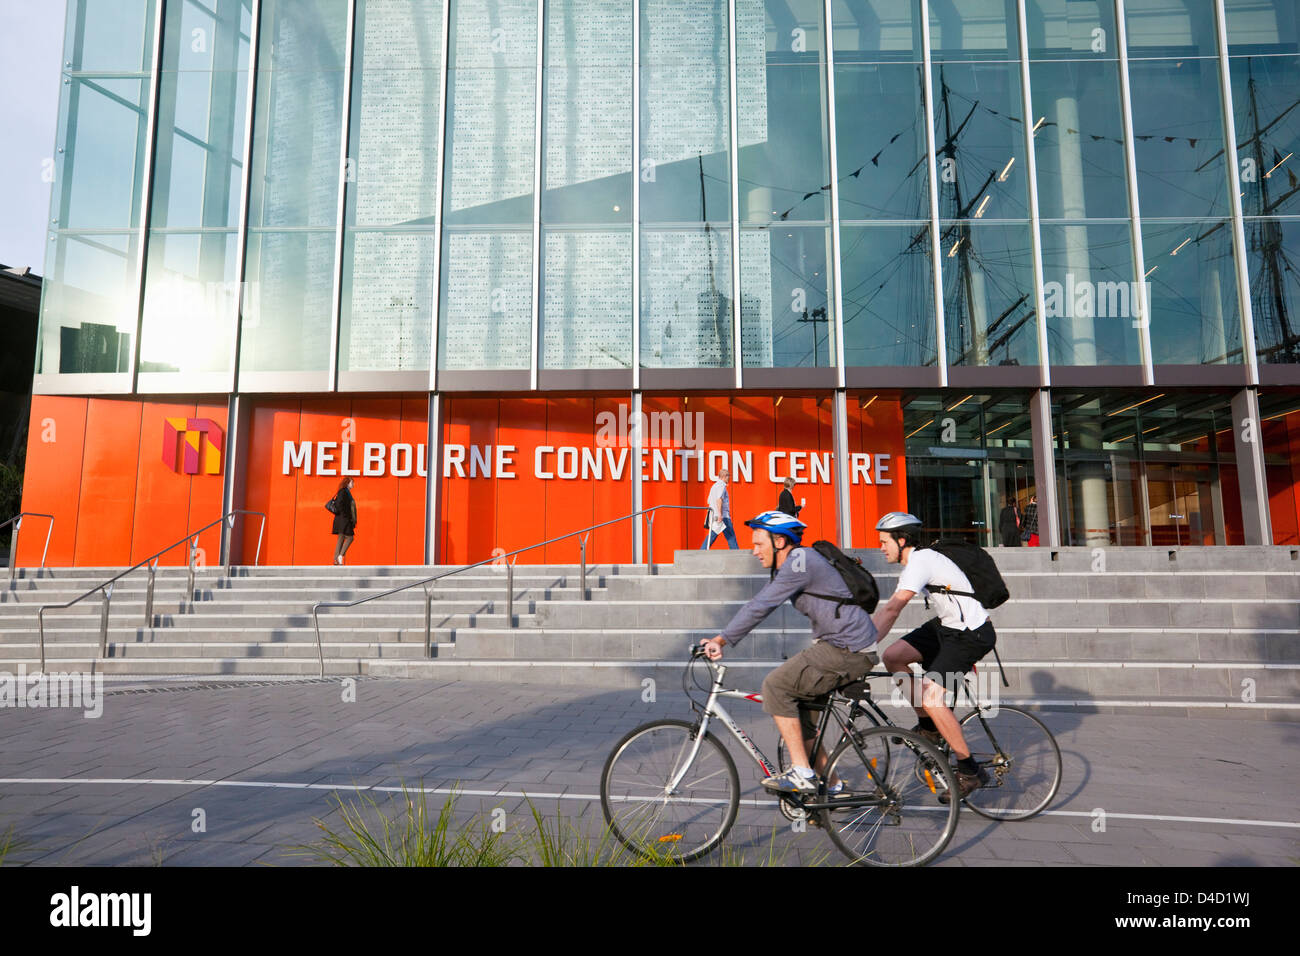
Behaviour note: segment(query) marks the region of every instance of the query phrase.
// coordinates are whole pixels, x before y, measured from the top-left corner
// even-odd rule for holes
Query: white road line
[[[393,793],[415,790],[420,788],[393,786],[195,779],[108,778],[0,778],[0,785],[132,785],[237,787],[277,789]],[[1106,811],[1107,818],[1182,823],[1199,823],[1300,829],[1300,822],[1167,815],[1163,814],[1133,814]],[[593,802],[601,800],[599,794],[593,794],[445,788],[424,788],[423,793],[431,795],[446,795],[567,800]],[[1086,811],[1048,810],[1039,815],[1091,818],[1094,813]],[[774,800],[740,800],[743,806],[774,808]]]

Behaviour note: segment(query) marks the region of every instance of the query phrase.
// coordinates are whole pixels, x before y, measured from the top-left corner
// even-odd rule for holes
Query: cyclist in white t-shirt
[[[945,687],[926,677],[921,680],[920,707],[909,665],[918,662],[927,675],[938,674],[951,687],[995,646],[996,634],[984,608],[975,598],[946,593],[940,588],[972,592],[971,582],[952,560],[937,551],[918,547],[922,527],[919,519],[908,513],[892,512],[882,517],[877,525],[882,550],[888,562],[902,564],[897,591],[872,617],[882,641],[908,602],[919,592],[938,615],[884,649],[882,660],[889,673],[900,675],[900,683],[912,692],[906,696],[918,713],[917,730],[936,743],[945,739],[957,760],[957,778],[962,797],[988,782],[988,774],[974,763],[955,715],[944,703]]]

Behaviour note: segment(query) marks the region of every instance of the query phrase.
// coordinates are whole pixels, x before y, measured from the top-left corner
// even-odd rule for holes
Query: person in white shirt
[[[974,763],[955,714],[945,704],[945,687],[927,677],[921,679],[920,698],[909,665],[919,662],[923,671],[953,685],[995,646],[996,635],[984,607],[972,597],[946,593],[942,589],[972,592],[970,580],[951,559],[930,548],[917,549],[922,527],[919,519],[907,513],[890,512],[877,523],[882,551],[889,563],[903,565],[895,594],[872,617],[882,641],[907,603],[919,592],[939,615],[890,645],[881,656],[886,669],[911,691],[906,697],[919,714],[916,730],[936,743],[945,739],[957,760],[957,778],[962,797],[988,782],[988,774]]]
[[[729,496],[727,490],[727,482],[729,478],[729,471],[724,466],[719,473],[711,489],[708,499],[709,514],[706,520],[708,531],[702,550],[709,550],[717,537],[725,535],[730,549],[738,549],[738,543],[733,527],[729,507]]]

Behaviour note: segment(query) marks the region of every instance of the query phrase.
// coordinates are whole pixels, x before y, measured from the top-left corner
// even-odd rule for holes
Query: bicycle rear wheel
[[[992,716],[974,710],[961,721],[962,730],[973,759],[989,773],[990,781],[965,797],[965,804],[977,814],[993,820],[1024,820],[1042,812],[1057,794],[1062,778],[1062,759],[1055,739],[1043,723],[1031,714],[1013,707],[1000,706]]]
[[[616,839],[646,860],[688,863],[709,853],[726,835],[737,817],[740,787],[736,765],[723,745],[710,733],[697,740],[694,724],[679,720],[660,720],[637,727],[616,744],[607,760],[601,776],[601,804],[605,819]]]
[[[846,785],[843,795],[825,798],[832,807],[820,811],[822,823],[835,845],[856,864],[882,866],[921,866],[933,860],[943,851],[957,829],[958,803],[941,804],[936,797],[945,791],[956,792],[956,779],[949,764],[934,746],[914,732],[890,727],[878,727],[863,731],[857,738],[842,742],[831,757],[828,774],[836,774]]]

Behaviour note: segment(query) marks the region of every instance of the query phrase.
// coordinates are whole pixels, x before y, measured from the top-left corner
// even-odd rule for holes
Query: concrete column
[[[1074,289],[1079,284],[1091,282],[1091,263],[1086,226],[1081,224],[1062,227],[1065,243],[1066,275],[1045,276],[1045,281],[1056,281],[1062,284],[1062,313],[1068,320],[1065,326],[1073,351],[1072,365],[1095,365],[1097,357],[1095,321],[1092,315],[1080,316],[1075,308]],[[1062,217],[1068,219],[1082,219],[1086,217],[1086,203],[1083,189],[1084,167],[1079,133],[1069,133],[1080,128],[1077,100],[1073,97],[1061,97],[1056,100],[1058,139],[1058,168],[1062,194]]]
[[[246,480],[245,470],[251,421],[251,403],[241,395],[232,392],[228,397],[226,444],[223,454],[223,493],[221,514],[244,507]],[[233,528],[229,523],[223,523],[221,529],[219,562],[225,566],[232,554],[239,555],[250,521],[260,527],[260,519],[241,516],[236,518]],[[257,528],[252,528],[252,540],[256,540]],[[267,546],[264,539],[263,550]]]
[[[1235,394],[1231,402],[1234,448],[1236,460],[1246,545],[1268,545],[1273,544],[1257,391],[1253,388],[1245,388]]]
[[[852,520],[848,465],[849,451],[847,436],[847,410],[846,393],[844,389],[837,389],[834,394],[832,413],[835,504],[837,530],[839,545],[842,550],[852,549]]]
[[[1030,397],[1030,408],[1035,486],[1038,499],[1038,521],[1040,545],[1051,548],[1061,546],[1059,507],[1056,491],[1057,486],[1049,389],[1038,389]]]
[[[441,521],[441,468],[443,455],[441,442],[442,432],[442,396],[437,393],[430,393],[428,399],[426,450],[426,528],[424,561],[428,566],[437,563],[439,536]]]

